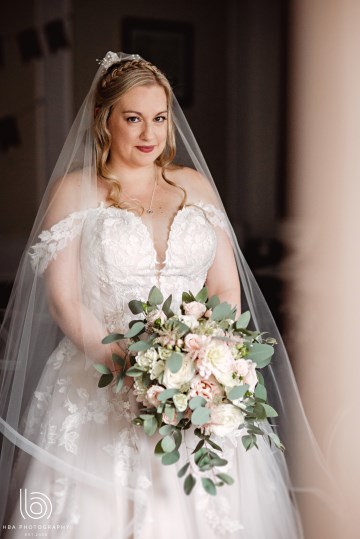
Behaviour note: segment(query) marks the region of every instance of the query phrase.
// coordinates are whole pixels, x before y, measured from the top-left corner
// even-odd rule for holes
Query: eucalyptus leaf
[[[245,384],[242,385],[238,386],[237,386],[231,389],[227,395],[228,399],[232,401],[234,400],[241,399],[249,389],[249,385]]]
[[[231,485],[234,483],[234,479],[232,477],[225,473],[219,473],[215,475],[220,479],[220,480],[229,485]]]
[[[101,342],[104,344],[110,344],[114,342],[116,342],[120,340],[122,340],[126,337],[122,334],[118,333],[108,334],[105,338],[103,338]]]
[[[186,494],[186,495],[190,495],[196,483],[196,481],[195,477],[191,474],[189,474],[186,478],[184,482],[184,490]]]
[[[189,402],[189,407],[193,410],[194,410],[199,407],[202,407],[206,405],[206,401],[203,397],[199,396],[198,396],[191,398]]]
[[[205,442],[204,440],[200,440],[197,444],[195,448],[192,452],[192,454],[195,454],[196,453],[204,446]]]
[[[173,314],[172,310],[171,312],[172,295],[170,294],[163,304],[162,309],[162,310],[164,313],[168,318],[172,316]]]
[[[211,320],[216,321],[220,321],[231,317],[233,310],[232,312],[232,307],[226,302],[224,302],[217,305],[213,308],[211,316]]]
[[[262,403],[257,402],[254,407],[254,413],[257,419],[261,420],[266,419],[266,414],[265,405]]]
[[[202,477],[201,479],[202,485],[205,491],[209,494],[213,496],[215,496],[217,491],[216,492],[216,488],[215,484],[210,478]]]
[[[115,389],[116,393],[119,393],[121,390],[123,386],[124,382],[124,374],[120,373],[117,377],[117,379]]]
[[[171,422],[174,420],[175,416],[175,408],[172,406],[168,404],[165,406],[165,410],[164,412],[170,422]]]
[[[208,291],[207,287],[203,287],[198,293],[195,297],[195,300],[198,302],[203,303],[205,304],[208,298]]]
[[[264,408],[266,413],[266,417],[277,417],[278,415],[278,414],[274,408],[267,404],[263,403],[262,404],[263,408]]]
[[[152,436],[156,432],[158,425],[156,418],[153,416],[148,416],[148,418],[144,420],[144,424],[143,425],[144,431],[148,436]]]
[[[175,429],[173,432],[172,436],[173,436],[175,444],[175,448],[178,450],[182,442],[182,435],[181,430]]]
[[[163,296],[160,290],[155,286],[153,286],[150,291],[149,294],[148,299],[148,303],[153,306],[155,306],[160,305],[163,301]]]
[[[162,440],[159,440],[155,446],[154,451],[154,453],[157,455],[161,455],[161,457],[164,453],[161,443],[162,443]]]
[[[106,365],[97,363],[93,365],[94,367],[99,373],[104,374],[111,374],[111,371]]]
[[[202,407],[198,407],[192,412],[191,421],[193,425],[202,425],[208,422],[210,418],[210,409],[208,408]]]
[[[218,305],[220,304],[220,300],[218,296],[214,295],[215,296],[210,297],[206,303],[206,305],[208,309],[212,309]]]
[[[103,374],[100,378],[98,383],[98,387],[101,388],[105,387],[110,384],[113,380],[114,376],[110,373],[111,374]]]
[[[179,478],[183,477],[186,473],[190,465],[190,462],[186,463],[178,472],[177,475]]]
[[[148,350],[151,346],[152,345],[147,342],[142,340],[140,340],[136,342],[131,344],[128,349],[130,350],[128,351],[136,352]]]
[[[159,429],[159,433],[163,436],[165,436],[169,434],[174,430],[174,426],[165,424]]]
[[[249,311],[245,311],[245,312],[241,314],[241,315],[236,322],[236,329],[245,329],[247,328],[251,318],[251,315]]]
[[[158,394],[157,398],[160,402],[164,402],[169,399],[173,397],[175,394],[179,393],[179,390],[174,388],[169,388],[171,389],[166,389]]]
[[[262,368],[269,364],[271,360],[271,358],[274,353],[274,348],[268,344],[254,343],[250,349],[247,358],[252,360],[256,363],[258,368]]]
[[[258,382],[259,384],[264,385],[265,385],[264,378],[261,372],[259,371],[257,371],[256,374],[257,374]]]
[[[182,302],[184,303],[188,303],[196,300],[195,299],[195,298],[191,292],[190,291],[188,292],[183,292],[182,295]]]
[[[174,450],[174,451],[167,453],[165,453],[162,457],[162,463],[165,465],[170,465],[176,463],[180,458],[180,454],[178,450]]]
[[[221,467],[221,466],[225,466],[229,463],[228,462],[226,459],[222,459],[218,457],[214,458],[212,458],[211,461],[212,466]]]
[[[173,352],[169,358],[167,360],[167,365],[169,369],[172,373],[176,373],[181,369],[183,361],[183,357],[181,353]]]
[[[145,326],[144,322],[140,321],[137,321],[136,323],[132,325],[130,329],[124,335],[125,338],[132,338],[138,335],[144,331]]]
[[[134,377],[138,377],[144,375],[144,371],[140,369],[140,368],[136,366],[133,366],[128,369],[127,368],[126,375],[129,376]]]
[[[201,459],[206,455],[207,455],[207,451],[206,448],[202,447],[199,450],[198,449],[194,455],[194,460],[197,465],[198,465]]]
[[[218,451],[223,451],[221,447],[210,439],[208,439],[207,442],[210,446]]]
[[[125,364],[125,359],[117,354],[112,353],[112,361],[120,366],[120,367],[124,368]]]
[[[162,449],[167,453],[171,453],[176,447],[175,441],[171,435],[168,435],[164,437],[161,443]]]
[[[274,442],[276,446],[277,447],[282,450],[286,449],[285,448],[285,447],[282,443],[278,436],[275,433],[271,432],[272,433],[268,433],[268,438],[269,436],[270,440]]]
[[[256,395],[254,396],[265,401],[267,398],[267,391],[264,385],[263,385],[259,383],[256,386],[254,394]]]
[[[246,451],[250,449],[253,445],[253,439],[251,435],[246,435],[242,436],[242,441],[243,445],[246,450]]]
[[[133,300],[128,303],[128,304],[130,311],[134,314],[139,314],[144,312],[144,305],[141,301],[137,300]]]

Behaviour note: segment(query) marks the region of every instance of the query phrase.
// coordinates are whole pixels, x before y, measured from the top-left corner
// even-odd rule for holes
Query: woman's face
[[[124,165],[132,167],[147,166],[154,162],[165,148],[167,135],[167,101],[165,90],[159,84],[149,86],[139,86],[132,89],[119,98],[110,115],[108,122],[108,128],[111,135],[110,166]]]

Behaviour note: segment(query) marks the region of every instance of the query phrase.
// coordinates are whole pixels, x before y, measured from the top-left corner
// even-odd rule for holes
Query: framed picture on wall
[[[158,66],[166,75],[171,83],[176,96],[182,106],[188,106],[192,104],[193,88],[193,27],[191,23],[137,18],[124,18],[122,24],[122,50],[128,53],[136,53]]]

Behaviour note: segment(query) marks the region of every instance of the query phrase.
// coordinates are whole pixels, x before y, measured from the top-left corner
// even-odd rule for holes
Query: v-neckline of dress
[[[99,208],[102,208],[108,211],[122,212],[127,214],[131,216],[142,228],[145,232],[147,236],[153,252],[155,263],[156,271],[159,277],[166,267],[167,266],[169,250],[171,246],[171,241],[174,229],[180,216],[184,214],[185,210],[189,210],[195,206],[185,206],[177,210],[172,219],[170,223],[169,230],[165,246],[164,255],[164,259],[160,261],[159,256],[157,251],[150,231],[148,227],[140,216],[129,210],[125,208],[120,208],[113,206],[106,206],[105,202],[102,201],[99,206]]]

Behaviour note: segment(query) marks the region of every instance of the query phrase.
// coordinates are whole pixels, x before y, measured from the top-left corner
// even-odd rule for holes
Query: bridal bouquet
[[[172,296],[165,300],[160,290],[153,286],[146,302],[133,300],[128,304],[132,313],[142,317],[131,322],[126,334],[110,334],[101,341],[105,344],[127,339],[129,343],[127,349],[131,367],[127,368],[125,359],[114,354],[112,359],[120,365],[121,371],[115,375],[104,365],[96,363],[95,367],[102,375],[99,381],[99,388],[115,383],[117,392],[121,390],[125,376],[134,377],[134,391],[141,406],[140,412],[133,422],[142,428],[149,437],[158,432],[160,439],[155,446],[155,453],[160,456],[164,465],[171,465],[180,459],[179,447],[185,443],[186,431],[191,428],[198,441],[187,461],[178,472],[179,478],[184,477],[184,491],[190,495],[198,477],[208,494],[215,495],[218,487],[233,483],[232,477],[220,470],[228,465],[228,461],[222,457],[221,438],[227,436],[240,436],[246,450],[257,446],[257,437],[262,436],[283,451],[284,447],[278,437],[268,426],[267,418],[277,417],[277,412],[267,403],[267,391],[260,370],[270,363],[276,341],[263,333],[247,329],[251,315],[247,311],[235,320],[235,310],[227,303],[220,303],[218,296],[208,297],[207,289],[203,288],[195,297],[190,291],[182,294],[181,313],[175,314],[171,309]]]

